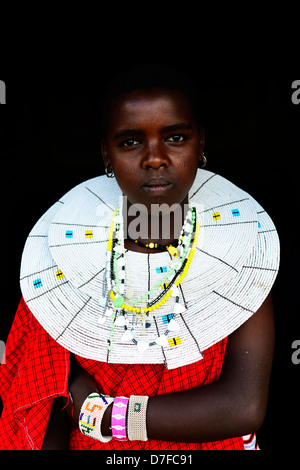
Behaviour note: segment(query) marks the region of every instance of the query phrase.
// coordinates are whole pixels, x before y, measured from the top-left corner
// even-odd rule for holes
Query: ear
[[[200,154],[204,151],[205,139],[205,131],[204,127],[200,127],[199,132],[199,154]]]
[[[199,151],[198,156],[199,162],[201,162],[203,158],[202,156],[204,151],[205,141],[205,131],[204,127],[200,127],[199,132]]]
[[[107,144],[104,138],[103,140],[102,138],[101,143],[101,150],[103,162],[105,167],[109,166],[111,164],[108,153]]]

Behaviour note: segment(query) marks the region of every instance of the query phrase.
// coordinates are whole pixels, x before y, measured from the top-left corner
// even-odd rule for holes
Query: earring
[[[201,160],[202,164],[201,163],[201,168],[204,168],[205,167],[207,163],[207,159],[203,151],[200,155],[201,156]]]
[[[105,168],[105,173],[108,178],[114,178],[115,176],[112,170],[109,171],[108,168],[110,167],[110,163],[106,163]]]

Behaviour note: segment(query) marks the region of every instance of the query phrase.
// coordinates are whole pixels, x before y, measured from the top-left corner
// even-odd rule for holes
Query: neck
[[[144,248],[139,246],[129,239],[136,240],[144,244],[155,243],[162,245],[170,245],[177,241],[188,210],[188,197],[180,204],[175,204],[170,207],[165,204],[160,206],[152,204],[151,211],[142,211],[139,205],[133,205],[128,201],[124,206],[123,215],[125,232],[124,234],[125,248],[137,251],[149,252],[149,248]],[[154,250],[157,251],[163,251],[162,247]]]

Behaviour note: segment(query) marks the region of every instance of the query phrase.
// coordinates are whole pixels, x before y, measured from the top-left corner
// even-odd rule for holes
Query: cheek
[[[120,186],[125,184],[126,185],[132,185],[132,181],[134,177],[135,179],[136,170],[133,165],[123,165],[119,162],[118,165],[113,166],[114,173],[117,180]]]
[[[198,159],[192,158],[193,157],[186,159],[181,159],[178,163],[178,171],[181,175],[182,180],[184,180],[187,182],[194,178],[196,174],[198,166]]]
[[[113,167],[114,171],[115,174],[124,175],[130,175],[136,172],[136,169],[134,163],[119,159],[118,161],[114,161]]]
[[[135,187],[136,173],[136,169],[131,165],[121,168],[117,168],[115,172],[115,176],[118,184],[121,189],[125,195],[133,194],[131,193],[134,192]]]
[[[127,174],[131,174],[135,172],[135,169],[133,165],[129,166],[127,168]]]

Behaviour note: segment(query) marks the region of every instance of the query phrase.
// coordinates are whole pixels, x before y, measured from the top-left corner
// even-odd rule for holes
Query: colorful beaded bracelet
[[[113,405],[111,419],[111,424],[112,434],[115,439],[123,441],[127,440],[126,427],[126,420],[127,410],[129,398],[123,397],[116,397]]]
[[[149,396],[139,396],[131,395],[129,400],[128,411],[128,424],[127,422],[128,430],[128,439],[132,441],[136,440],[143,441],[148,441],[147,433],[146,416]]]
[[[107,396],[101,395],[97,393],[91,393],[85,400],[81,408],[79,419],[79,428],[82,433],[87,436],[93,438],[102,442],[109,442],[112,438],[112,436],[102,436],[101,429],[101,425],[103,416],[105,412],[108,407],[114,400],[114,398]]]

